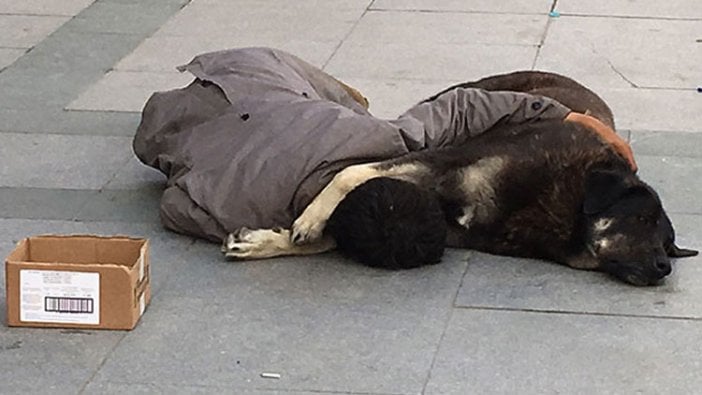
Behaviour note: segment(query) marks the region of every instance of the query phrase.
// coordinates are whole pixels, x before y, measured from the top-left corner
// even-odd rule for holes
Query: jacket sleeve
[[[481,134],[497,125],[518,124],[539,120],[554,119],[564,119],[571,110],[553,99],[518,92],[498,91],[488,91],[472,88],[456,88],[437,97],[433,100],[421,103],[413,107],[393,122],[400,128],[408,146],[413,150],[462,144],[470,138]]]

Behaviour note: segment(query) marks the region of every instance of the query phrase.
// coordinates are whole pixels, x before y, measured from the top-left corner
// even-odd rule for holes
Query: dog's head
[[[666,276],[672,272],[670,257],[681,257],[697,255],[697,251],[682,249],[676,246],[674,230],[657,194],[652,188],[635,178],[627,177],[621,172],[614,170],[593,170],[588,175],[585,188],[585,198],[583,204],[588,247],[598,262],[598,269],[610,274],[623,281],[636,285],[656,285]]]

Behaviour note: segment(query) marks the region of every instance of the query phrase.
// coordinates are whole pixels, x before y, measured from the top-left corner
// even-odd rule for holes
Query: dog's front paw
[[[281,254],[289,243],[289,231],[278,228],[272,229],[259,229],[253,230],[243,227],[225,237],[221,250],[227,258],[240,260],[247,259],[259,259],[273,257]]]
[[[291,240],[294,244],[298,245],[310,243],[321,239],[326,223],[326,221],[318,219],[318,216],[312,215],[305,215],[308,213],[302,213],[304,214],[295,220],[292,226]]]

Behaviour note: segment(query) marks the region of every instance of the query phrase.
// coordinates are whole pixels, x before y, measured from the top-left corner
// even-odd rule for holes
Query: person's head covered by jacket
[[[341,252],[366,265],[389,269],[407,269],[440,262],[445,246],[447,227],[444,213],[436,196],[408,182],[387,178],[373,178],[351,191],[337,207],[329,219],[326,229],[327,234],[334,238]]]

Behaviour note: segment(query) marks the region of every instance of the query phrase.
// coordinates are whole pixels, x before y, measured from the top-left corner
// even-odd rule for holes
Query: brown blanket
[[[142,162],[163,172],[169,178],[161,202],[161,216],[164,226],[175,231],[218,242],[238,227],[289,227],[294,219],[339,170],[351,164],[392,158],[412,151],[460,143],[501,123],[520,123],[532,120],[565,117],[569,110],[551,99],[514,92],[488,92],[478,89],[456,88],[415,106],[395,120],[382,120],[372,116],[354,91],[322,71],[290,54],[270,48],[245,48],[202,54],[180,70],[192,73],[196,78],[188,87],[154,94],[147,102],[133,144],[135,153]]]

